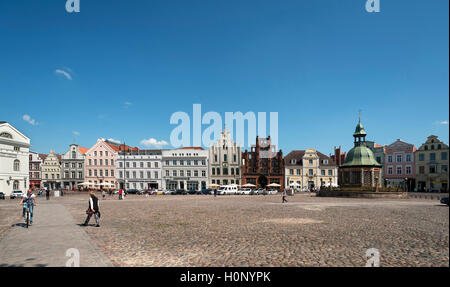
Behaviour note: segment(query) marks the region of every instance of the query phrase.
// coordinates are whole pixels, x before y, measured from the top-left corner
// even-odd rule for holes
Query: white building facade
[[[46,188],[52,190],[61,188],[61,165],[60,158],[54,152],[54,150],[50,150],[50,152],[45,158],[41,166],[42,180],[42,186]]]
[[[117,173],[116,171],[117,181],[121,189],[136,189],[140,190],[163,189],[162,172],[162,150],[133,150],[131,151],[119,151],[116,163]]]
[[[84,158],[83,149],[76,144],[71,144],[68,151],[61,155],[61,166],[62,186],[66,189],[72,190],[78,188],[80,184],[84,183]]]
[[[162,161],[163,165],[162,167],[164,188],[171,190],[175,190],[179,189],[188,191],[190,190],[201,191],[202,189],[206,189],[209,181],[208,168],[208,162],[209,152],[200,147],[187,147],[173,150],[162,150]]]
[[[225,130],[221,132],[221,138],[209,147],[209,184],[225,185],[232,184],[241,185],[241,168],[242,158],[241,147],[232,139],[229,131]]]
[[[2,121],[0,124],[0,192],[2,192],[8,197],[14,190],[19,190],[25,193],[29,186],[29,157],[30,139],[8,123]]]

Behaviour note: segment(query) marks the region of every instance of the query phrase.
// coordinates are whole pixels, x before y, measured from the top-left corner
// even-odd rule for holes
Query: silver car
[[[22,191],[18,190],[17,191],[13,191],[10,196],[10,199],[18,198],[22,198],[24,194]]]

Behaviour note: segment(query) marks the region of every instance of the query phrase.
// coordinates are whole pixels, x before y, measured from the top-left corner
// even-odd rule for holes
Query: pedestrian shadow
[[[13,265],[7,264],[0,264],[0,267],[24,267],[24,265],[22,264],[11,264]]]
[[[26,228],[26,224],[24,223],[15,223],[17,224],[12,224],[11,227],[21,227]]]

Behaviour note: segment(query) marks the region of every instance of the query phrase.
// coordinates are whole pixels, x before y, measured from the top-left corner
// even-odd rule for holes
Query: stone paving
[[[264,196],[221,196],[189,195],[127,196],[126,200],[120,201],[113,196],[99,202],[102,215],[100,228],[90,227],[83,229],[114,266],[366,266],[366,249],[377,248],[380,252],[380,266],[449,266],[449,210],[447,206],[439,204],[439,200],[409,199],[396,200],[380,199],[319,198],[303,194],[288,197],[288,204],[282,204],[280,195]],[[53,204],[67,209],[78,224],[84,220],[88,196],[68,196],[55,200]],[[0,216],[3,206],[0,201]],[[79,239],[70,242],[78,243]]]
[[[0,243],[0,266],[23,266],[27,267],[34,266],[44,267],[46,266],[53,267],[66,266],[66,263],[73,255],[66,256],[66,251],[71,248],[78,249],[80,256],[80,266],[112,266],[111,262],[99,251],[97,246],[86,233],[82,227],[78,226],[71,215],[63,205],[52,201],[39,203],[35,210],[33,225],[27,229],[20,214],[21,210],[17,205],[18,202],[0,205],[0,209],[3,213],[5,209],[10,213],[14,214],[12,227],[2,237]]]

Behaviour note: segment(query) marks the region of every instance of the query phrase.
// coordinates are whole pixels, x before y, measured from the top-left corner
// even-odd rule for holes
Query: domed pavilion
[[[339,168],[339,185],[342,187],[372,187],[381,186],[381,180],[382,176],[381,171],[382,165],[376,161],[373,151],[367,146],[365,138],[367,134],[359,118],[359,120],[353,135],[354,139],[354,146],[347,154],[343,163]]]

